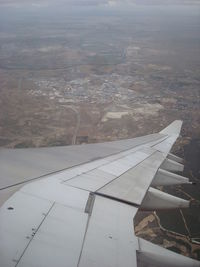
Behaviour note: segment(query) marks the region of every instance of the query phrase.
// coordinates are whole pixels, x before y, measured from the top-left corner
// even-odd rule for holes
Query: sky
[[[172,4],[189,4],[187,5],[195,4],[199,4],[200,6],[200,0],[0,0],[0,5],[7,6],[15,7],[19,7],[25,5],[29,5],[41,7],[57,4],[60,4],[65,3],[70,5],[79,6],[93,6],[102,5],[115,6],[121,4],[139,4],[152,5],[157,4],[161,5]]]

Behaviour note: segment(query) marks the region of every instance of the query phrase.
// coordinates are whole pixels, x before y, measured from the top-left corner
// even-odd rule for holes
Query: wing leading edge
[[[88,266],[148,266],[152,267],[169,266],[177,267],[186,266],[200,266],[199,262],[180,255],[154,245],[134,235],[133,222],[135,215],[139,209],[152,210],[184,207],[188,207],[190,202],[170,195],[151,187],[153,185],[189,183],[188,179],[174,173],[170,171],[180,171],[183,167],[181,159],[169,153],[170,150],[180,133],[182,122],[177,120],[156,135],[156,138],[146,138],[144,142],[139,142],[117,153],[110,154],[103,158],[48,175],[42,179],[32,182],[24,186],[9,199],[0,209],[0,267],[7,267],[14,266],[23,267],[28,266],[32,267],[75,266],[83,267]]]

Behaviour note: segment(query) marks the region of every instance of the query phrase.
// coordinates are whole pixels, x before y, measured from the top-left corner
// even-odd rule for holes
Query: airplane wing
[[[168,153],[180,133],[182,121],[175,121],[159,133],[144,137],[95,145],[85,145],[79,148],[84,153],[75,153],[70,146],[68,153],[66,147],[57,151],[57,159],[55,149],[48,159],[47,150],[43,152],[47,157],[38,161],[39,169],[31,172],[27,182],[25,178],[28,167],[23,168],[24,176],[19,180],[19,173],[12,174],[17,184],[12,181],[2,188],[2,192],[12,188],[21,187],[0,207],[0,267],[16,267],[72,267],[76,266],[83,267],[139,266],[166,267],[200,266],[200,262],[188,258],[167,250],[135,236],[133,225],[134,217],[139,209],[150,210],[189,207],[189,201],[172,196],[152,187],[156,185],[189,183],[188,179],[174,173],[183,170],[182,159]],[[70,158],[70,149],[74,158],[78,157],[81,162],[66,157],[66,153]],[[22,154],[27,152],[22,150],[20,165],[22,161]],[[8,155],[11,151],[2,151]],[[3,174],[7,174],[5,168]],[[36,179],[36,175],[42,179]]]
[[[102,143],[82,145],[36,148],[14,149],[8,149],[0,148],[0,192],[1,190],[0,199],[0,206],[16,191],[27,182],[42,178],[48,174],[52,174],[65,169],[106,157],[135,147],[150,142],[158,140],[162,137],[160,134],[151,134],[151,135],[130,139]]]

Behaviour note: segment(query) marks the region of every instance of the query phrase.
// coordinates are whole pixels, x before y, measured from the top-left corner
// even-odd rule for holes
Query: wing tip
[[[160,132],[161,134],[170,135],[179,135],[182,127],[183,121],[181,120],[176,120],[174,121],[161,131]]]

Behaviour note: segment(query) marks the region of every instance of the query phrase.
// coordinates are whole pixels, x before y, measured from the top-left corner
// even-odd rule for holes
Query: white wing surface
[[[181,159],[169,153],[170,150],[180,133],[182,122],[176,121],[159,133],[139,138],[94,145],[88,145],[67,148],[48,149],[40,150],[43,155],[39,157],[40,152],[35,150],[29,151],[21,150],[19,154],[18,166],[16,161],[17,155],[12,155],[10,150],[2,151],[1,156],[7,155],[8,162],[13,160],[16,173],[3,169],[4,177],[1,192],[6,192],[16,186],[21,188],[13,195],[0,207],[0,267],[63,267],[78,267],[148,266],[158,267],[163,266],[200,266],[199,262],[158,247],[134,235],[133,221],[138,209],[150,210],[188,207],[190,202],[170,195],[151,187],[153,185],[189,183],[188,179],[176,174],[171,173],[171,171],[180,171],[183,167]],[[36,158],[38,169],[35,171],[31,163]],[[20,165],[28,163],[22,170],[22,174],[20,179]],[[8,182],[5,177],[11,177]],[[41,175],[42,179],[35,179]],[[44,156],[45,161],[40,160]],[[33,157],[28,159],[27,155]]]
[[[156,141],[161,139],[162,135],[158,134],[151,134],[151,135],[130,139],[104,143],[70,146],[61,147],[39,148],[13,149],[0,149],[0,199],[0,206],[7,199],[25,183],[31,181],[41,178],[48,174],[52,174],[62,170],[83,164],[89,162],[93,162],[99,159],[122,152],[146,143]]]

